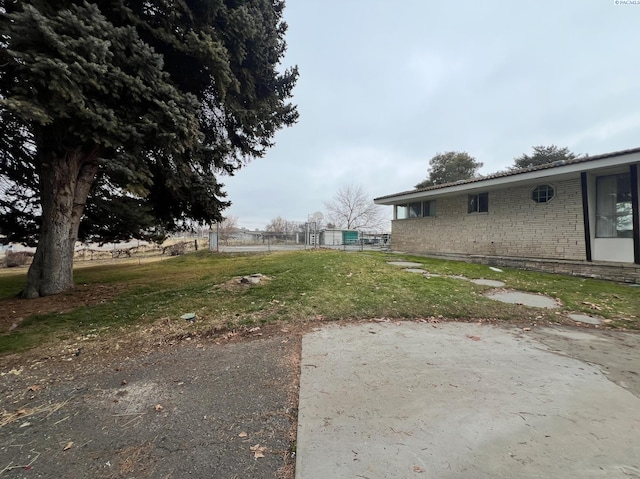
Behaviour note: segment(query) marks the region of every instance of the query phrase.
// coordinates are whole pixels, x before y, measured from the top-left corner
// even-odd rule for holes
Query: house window
[[[416,202],[395,206],[395,219],[402,219],[435,216],[435,208],[436,200],[431,200],[429,201]]]
[[[421,206],[422,206],[420,202],[416,202],[414,203],[410,203],[408,206],[409,213],[408,217],[411,218],[416,218],[421,216]]]
[[[614,175],[602,176],[596,178],[596,237],[605,238],[631,238],[633,233],[632,218],[631,175],[628,173]]]
[[[422,204],[422,216],[424,217],[435,216],[436,212],[436,202],[435,200],[431,200],[429,201],[423,201]]]
[[[488,212],[488,193],[482,193],[474,195],[468,195],[468,213],[477,213]]]
[[[555,194],[555,190],[553,186],[547,184],[543,185],[538,185],[532,190],[531,197],[532,200],[537,203],[546,203],[550,201],[554,198]]]
[[[396,208],[396,213],[395,218],[398,219],[406,219],[408,216],[408,210],[407,205],[396,205],[395,210]]]

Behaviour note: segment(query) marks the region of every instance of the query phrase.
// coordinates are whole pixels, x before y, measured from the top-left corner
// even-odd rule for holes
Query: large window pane
[[[629,173],[596,177],[596,237],[609,238],[621,238],[632,237],[632,214],[631,191],[631,181]]]
[[[428,201],[423,201],[422,204],[422,216],[424,217],[435,216],[436,212],[436,200],[432,200]]]
[[[411,203],[408,205],[409,211],[409,218],[414,218],[421,217],[421,205],[420,201],[415,203]]]
[[[478,195],[478,207],[479,207],[478,211],[481,212],[488,212],[488,193],[482,193]]]
[[[468,213],[488,212],[488,193],[482,193],[475,195],[468,195]]]

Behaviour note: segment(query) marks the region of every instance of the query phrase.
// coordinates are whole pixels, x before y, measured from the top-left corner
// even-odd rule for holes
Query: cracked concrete
[[[525,334],[521,329],[462,323],[437,324],[398,322],[344,326],[330,325],[303,337],[298,433],[297,479],[321,479],[332,477],[463,479],[504,478],[619,478],[640,477],[640,457],[637,440],[640,429],[640,403],[637,378],[629,371],[640,369],[639,336],[564,328],[541,328]]]

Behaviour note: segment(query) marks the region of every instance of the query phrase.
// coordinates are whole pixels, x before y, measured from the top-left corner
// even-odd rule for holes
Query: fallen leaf
[[[256,459],[265,457],[263,453],[266,449],[266,447],[264,446],[260,446],[260,444],[256,444],[256,445],[250,447],[250,449],[253,453],[254,455],[254,459]]]
[[[413,467],[413,471],[417,473],[424,473],[425,471],[425,469],[417,465]]]
[[[471,339],[475,341],[479,341],[482,339],[478,336],[471,335],[467,335],[467,338]]]
[[[238,436],[238,437],[243,438],[247,437],[249,435],[245,432],[241,432]]]
[[[72,448],[74,444],[74,442],[72,441],[70,441],[64,446],[63,451],[66,451]]]
[[[602,310],[602,307],[596,304],[589,302],[584,301],[583,304],[588,305],[591,309],[598,310]]]
[[[260,330],[262,328],[255,326],[257,327],[254,327],[248,330],[248,332],[252,333]]]

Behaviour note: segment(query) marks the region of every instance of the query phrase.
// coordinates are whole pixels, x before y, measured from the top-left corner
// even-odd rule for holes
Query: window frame
[[[480,214],[489,212],[489,192],[481,192],[483,193],[471,194],[467,195],[467,204],[468,214]]]
[[[422,202],[420,201],[416,201],[416,202],[407,203],[408,213],[407,219],[417,218],[422,217]]]
[[[546,204],[553,200],[556,196],[556,188],[554,185],[547,183],[536,185],[530,192],[529,198],[536,204]],[[545,188],[544,195],[539,191],[541,188]],[[551,195],[548,193],[551,192]]]
[[[393,219],[399,220],[409,219],[409,214],[408,205],[406,204],[399,204],[394,206],[395,214],[395,218]]]
[[[614,174],[597,176],[595,179],[595,190],[596,194],[595,203],[595,237],[612,239],[629,238],[633,237],[633,225],[631,189],[631,184],[632,178],[630,173],[616,173]],[[604,191],[607,185],[604,182],[613,180],[614,184],[608,185],[614,187],[609,191]],[[625,224],[631,226],[624,229],[619,229],[620,224]],[[621,184],[628,186],[628,190],[620,190]],[[612,196],[616,199],[612,202],[607,202],[606,199]]]
[[[394,220],[400,220],[433,217],[436,215],[436,200],[432,199],[394,205],[395,207],[395,213]]]
[[[436,216],[436,200],[424,200],[420,203],[422,203],[422,216],[423,218]]]

